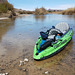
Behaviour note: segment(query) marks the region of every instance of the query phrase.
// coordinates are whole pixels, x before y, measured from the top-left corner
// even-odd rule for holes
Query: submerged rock
[[[24,60],[24,61],[28,62],[29,61],[26,57]]]
[[[20,63],[19,66],[22,66],[24,62],[25,61],[21,61],[20,59]]]
[[[45,74],[49,74],[48,70],[47,72],[46,70]]]
[[[24,63],[29,61],[26,57],[22,62],[20,59],[20,63],[19,66],[25,65],[27,63]]]
[[[8,75],[10,73],[5,73],[5,75]]]
[[[28,70],[24,69],[23,68],[23,72],[26,72]]]
[[[8,75],[8,73],[0,73],[0,75]]]

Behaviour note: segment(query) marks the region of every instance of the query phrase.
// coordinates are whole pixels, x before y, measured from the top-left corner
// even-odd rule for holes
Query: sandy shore
[[[0,19],[0,20],[9,19],[8,17],[3,17],[1,18]]]
[[[67,61],[67,58],[63,58],[66,57],[68,53],[70,50],[69,51],[67,50],[71,47],[68,47],[69,45],[70,46],[72,42],[72,40],[68,46],[67,45],[67,48],[58,54],[48,59],[41,61],[37,61],[33,60],[32,53],[33,55],[32,51],[33,53],[33,46],[27,47],[26,45],[27,49],[23,49],[21,53],[19,52],[18,56],[16,52],[15,55],[12,55],[13,50],[10,51],[12,52],[9,52],[6,54],[0,56],[0,73],[9,73],[9,75],[66,75],[64,74],[69,75],[74,75],[74,73],[75,73],[73,69],[72,70],[69,68],[74,68],[74,63],[73,63],[75,58],[71,58],[71,57],[70,55]],[[28,60],[28,61],[24,63],[21,65],[20,66],[20,61],[23,61],[26,57]],[[29,49],[31,49],[30,53],[29,50]],[[15,49],[14,46],[13,49]]]
[[[30,16],[32,14],[19,14],[21,15],[17,15],[20,16]]]

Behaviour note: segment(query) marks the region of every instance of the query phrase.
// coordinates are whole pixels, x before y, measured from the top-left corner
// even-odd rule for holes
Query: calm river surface
[[[8,72],[9,74],[10,75],[45,75],[44,72],[47,71],[49,72],[48,75],[75,75],[75,16],[73,15],[69,15],[47,14],[49,15],[41,16],[28,15],[26,16],[18,17],[14,19],[0,20],[0,73],[3,73]],[[68,45],[67,45],[65,49],[56,55],[48,59],[41,61],[37,61],[33,60],[33,52],[35,43],[37,40],[39,36],[39,32],[41,31],[45,31],[58,23],[60,22],[67,22],[72,29],[73,27],[74,33],[73,37],[71,41]],[[24,65],[20,67],[17,65],[19,65],[19,61],[25,59],[23,58],[28,58],[29,60],[29,62],[28,62]],[[26,70],[24,73],[23,69],[27,69]]]

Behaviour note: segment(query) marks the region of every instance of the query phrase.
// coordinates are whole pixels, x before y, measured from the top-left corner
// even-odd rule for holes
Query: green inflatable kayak
[[[55,26],[51,26],[53,27],[45,32],[40,32],[40,36],[41,35],[38,39],[35,45],[34,49],[33,58],[36,60],[42,60],[50,57],[56,54],[65,48],[65,47],[70,41],[73,35],[73,29],[69,27],[69,25],[67,23],[63,22],[58,24]]]

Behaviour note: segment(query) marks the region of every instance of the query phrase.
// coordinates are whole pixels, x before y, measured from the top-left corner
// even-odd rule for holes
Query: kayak
[[[50,57],[58,53],[64,49],[70,41],[72,39],[73,33],[73,29],[69,27],[70,26],[66,23],[64,22],[60,22],[62,23],[58,23],[56,26],[52,26],[52,28],[51,28],[45,32],[41,31],[43,32],[40,32],[40,36],[36,42],[35,47],[34,45],[33,59],[38,60],[42,60]]]

